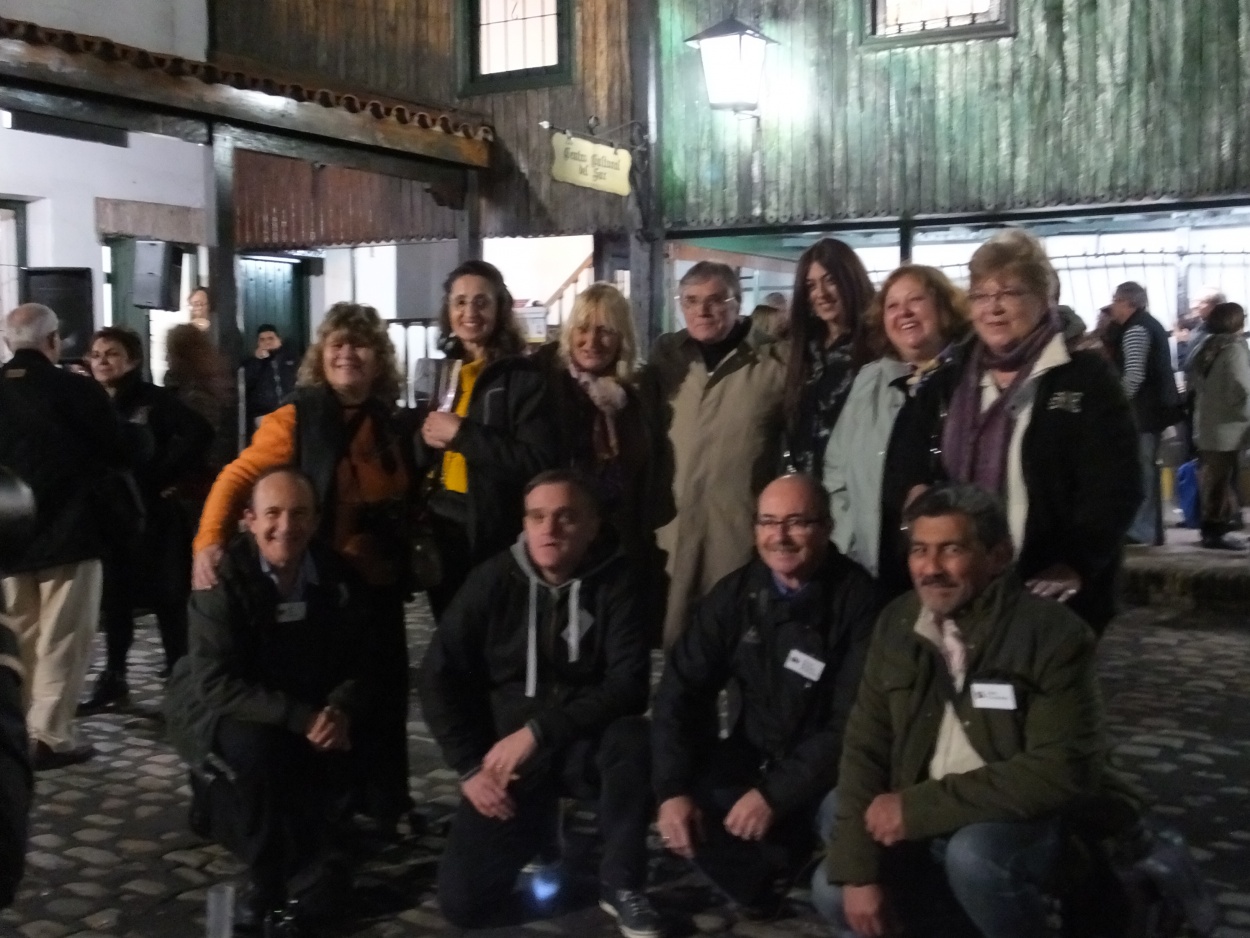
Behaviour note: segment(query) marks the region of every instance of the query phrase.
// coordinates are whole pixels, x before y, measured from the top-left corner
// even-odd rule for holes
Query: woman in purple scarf
[[[1142,496],[1131,409],[1107,363],[1095,353],[1071,350],[1064,341],[1055,309],[1059,281],[1041,243],[1023,230],[1010,229],[997,234],[977,250],[969,263],[969,301],[975,336],[964,348],[962,365],[928,392],[941,395],[939,409],[946,414],[936,445],[941,450],[941,468],[948,478],[978,485],[999,495],[1006,505],[1016,550],[1017,571],[1035,593],[1066,601],[1100,633],[1114,613],[1114,580],[1121,561],[1124,536]]]

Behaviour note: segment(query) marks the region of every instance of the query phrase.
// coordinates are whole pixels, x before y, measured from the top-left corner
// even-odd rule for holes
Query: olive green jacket
[[[1030,595],[1013,572],[994,581],[972,604],[954,616],[968,648],[964,690],[957,695],[939,649],[914,631],[921,605],[915,592],[890,603],[876,625],[856,703],[847,724],[839,778],[838,819],[826,862],[830,882],[861,884],[877,882],[882,847],[865,831],[864,813],[877,794],[901,792],[906,839],[921,840],[947,835],[971,823],[1031,819],[1049,815],[1097,796],[1104,786],[1106,747],[1103,710],[1095,670],[1095,638],[1089,627],[1062,604]],[[972,771],[930,780],[928,769],[947,699],[952,700],[970,743],[987,765]],[[971,693],[975,684],[1011,684],[1015,698],[1015,710],[975,708]]]

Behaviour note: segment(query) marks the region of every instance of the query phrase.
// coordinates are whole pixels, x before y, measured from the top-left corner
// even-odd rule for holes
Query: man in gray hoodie
[[[462,797],[439,869],[438,892],[441,910],[452,923],[465,928],[501,923],[517,911],[485,897],[509,896],[523,867],[550,849],[560,795],[596,799],[604,842],[600,902],[627,938],[656,938],[659,921],[644,893],[647,831],[651,815],[649,731],[645,717],[649,685],[648,631],[631,571],[609,532],[601,529],[597,498],[589,485],[571,470],[540,473],[526,488],[523,532],[515,545],[475,568],[448,608],[420,669],[419,690],[426,721],[448,764],[460,774]]]

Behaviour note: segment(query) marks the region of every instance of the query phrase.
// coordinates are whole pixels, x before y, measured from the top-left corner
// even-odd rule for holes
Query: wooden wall
[[[626,226],[626,200],[550,180],[550,134],[537,125],[544,118],[556,126],[584,129],[589,116],[597,115],[605,129],[628,121],[631,96],[628,47],[628,3],[623,0],[576,0],[575,82],[568,86],[457,98],[457,57],[459,6],[456,0],[213,0],[211,7],[212,56],[251,59],[263,67],[349,90],[369,91],[394,99],[456,107],[486,115],[496,127],[498,165],[484,180],[484,236],[536,235],[622,231]]]
[[[1032,207],[1250,193],[1250,123],[1242,113],[1250,88],[1250,3],[1245,0],[1020,0],[1017,37],[875,50],[861,45],[863,0],[757,0],[736,5],[726,0],[663,0],[660,13],[662,187],[667,228],[696,229],[1019,209]],[[685,47],[683,40],[735,11],[781,44],[770,49],[760,124],[708,110],[697,51]]]

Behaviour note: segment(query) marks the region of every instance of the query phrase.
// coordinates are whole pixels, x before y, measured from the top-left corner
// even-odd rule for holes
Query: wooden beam
[[[190,115],[208,115],[236,124],[263,129],[277,129],[481,169],[490,167],[490,143],[396,122],[355,115],[345,110],[220,84],[208,84],[192,77],[174,77],[160,70],[117,65],[89,55],[74,55],[50,46],[35,46],[16,40],[0,40],[0,77],[52,85],[167,108]]]
[[[670,242],[668,246],[669,255],[673,260],[697,261],[706,260],[724,263],[732,267],[771,271],[794,275],[798,263],[789,260],[762,255],[710,249],[680,242]]]
[[[630,292],[636,330],[640,347],[646,351],[664,329],[666,300],[667,266],[664,250],[663,216],[660,193],[659,158],[660,125],[658,115],[660,100],[658,53],[658,30],[659,16],[657,0],[630,0],[627,26],[631,81],[630,117],[642,126],[651,145],[646,162],[635,175],[635,190],[630,201],[631,236],[629,240]]]
[[[456,220],[459,262],[482,259],[483,254],[483,243],[481,223],[481,201],[478,174],[474,172],[466,172],[464,204],[463,210],[458,213]]]
[[[22,84],[0,85],[0,108],[74,120],[130,131],[148,133],[171,137],[198,144],[207,144],[209,140],[208,124],[204,121],[158,112],[148,108],[137,108],[101,100],[94,100],[85,95],[70,95],[28,87]]]
[[[218,348],[233,371],[242,361],[242,343],[237,289],[234,184],[236,153],[232,131],[230,127],[216,126],[212,132],[212,158],[215,202],[212,216],[216,240],[210,249],[210,289],[213,300],[212,332]]]
[[[341,146],[312,139],[234,127],[231,132],[236,148],[303,160],[308,162],[345,167],[395,177],[415,180],[449,188],[462,187],[464,172],[463,168],[398,155],[389,151]]]

